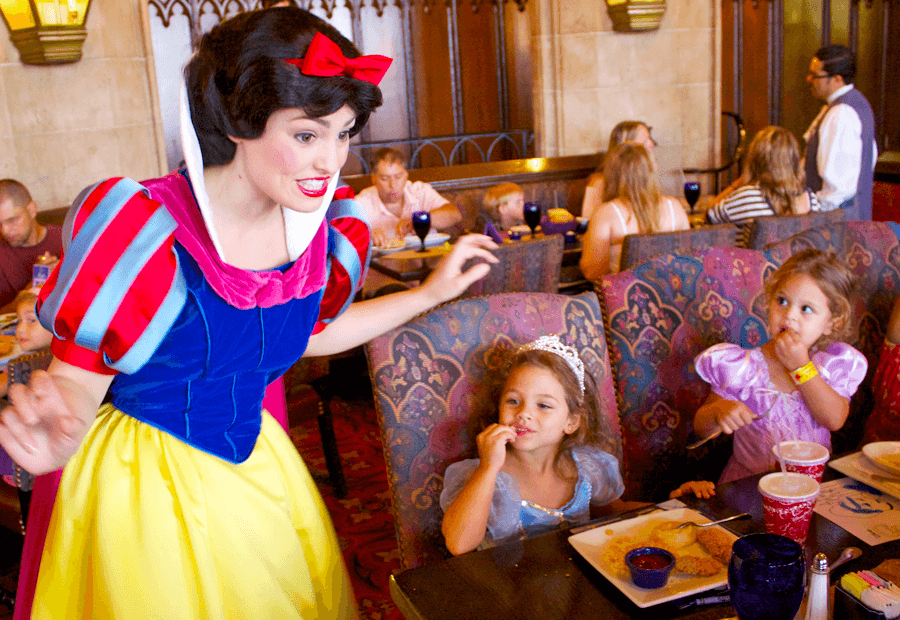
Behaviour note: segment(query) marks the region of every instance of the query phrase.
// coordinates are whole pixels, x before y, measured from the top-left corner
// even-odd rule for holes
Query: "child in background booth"
[[[624,489],[617,459],[609,452],[615,449],[600,409],[596,384],[574,348],[565,345],[555,336],[544,336],[509,354],[500,368],[486,378],[479,415],[473,419],[479,458],[452,463],[446,470],[440,502],[445,513],[442,528],[448,549],[457,556],[481,546],[490,546],[547,532],[566,525],[589,521],[593,507],[605,507],[609,513],[647,504],[619,501]],[[692,491],[709,498],[709,483],[687,483],[672,495]]]
[[[52,340],[52,333],[47,330],[40,324],[35,311],[35,304],[38,296],[29,292],[20,296],[20,300],[17,307],[18,321],[15,334],[16,338],[16,345],[10,358],[13,359],[20,354],[49,347]],[[5,367],[0,374],[0,396],[6,396],[8,388],[8,376]]]
[[[523,212],[524,208],[524,193],[521,187],[514,183],[504,183],[490,187],[486,192],[482,201],[482,208],[478,215],[473,232],[483,233],[487,223],[491,223],[499,232],[507,231],[514,226],[524,224]]]
[[[790,257],[766,282],[771,340],[760,348],[747,350],[733,344],[720,344],[707,349],[696,358],[695,367],[701,378],[711,384],[712,392],[694,418],[694,431],[701,438],[718,431],[734,435],[734,451],[719,480],[719,484],[772,469],[776,463],[772,448],[778,442],[797,439],[812,441],[831,449],[831,432],[840,429],[848,418],[850,398],[866,375],[867,363],[863,354],[840,340],[849,327],[853,282],[851,273],[832,253],[826,254],[818,250],[808,250]]]
[[[874,374],[873,387],[874,407],[865,424],[862,445],[876,441],[900,441],[900,296],[895,298],[888,324],[884,342],[881,347],[878,364]]]

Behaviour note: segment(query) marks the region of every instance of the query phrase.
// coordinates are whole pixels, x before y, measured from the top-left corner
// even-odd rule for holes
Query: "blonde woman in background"
[[[610,135],[609,144],[607,153],[620,144],[627,142],[637,142],[645,146],[649,154],[655,170],[656,164],[653,153],[656,143],[651,134],[651,127],[640,121],[622,121],[615,126]],[[586,188],[582,206],[581,216],[589,219],[595,210],[603,201],[605,157],[604,163],[593,173],[588,178],[588,183]]]
[[[713,224],[736,222],[762,216],[801,214],[819,210],[819,203],[815,194],[805,187],[805,174],[797,140],[789,130],[775,126],[768,126],[759,131],[754,137],[750,145],[742,174],[735,182],[715,198],[715,205],[706,212],[706,219]]]
[[[688,217],[680,203],[674,198],[662,195],[659,186],[651,155],[643,145],[633,142],[627,142],[610,150],[605,161],[603,203],[592,213],[583,242],[583,252],[579,267],[588,280],[597,280],[601,275],[618,271],[623,239],[626,235],[653,232],[665,232],[689,229]]]

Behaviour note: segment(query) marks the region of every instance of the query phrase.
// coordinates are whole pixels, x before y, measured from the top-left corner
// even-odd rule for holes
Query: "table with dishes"
[[[831,571],[832,585],[848,572],[870,570],[888,560],[900,562],[900,499],[858,482],[863,476],[900,495],[900,442],[882,442],[863,451],[831,460],[838,467],[825,469],[821,497],[810,519],[803,547],[786,537],[766,534],[767,524],[759,475],[717,486],[715,497],[701,500],[691,495],[577,527],[455,557],[435,565],[413,568],[390,577],[392,598],[407,619],[437,620],[465,618],[517,618],[538,620],[616,618],[735,618],[729,591],[729,560],[735,539],[746,543],[767,537],[794,545],[798,550],[799,597],[814,554],[824,553],[832,566],[843,553],[849,561]],[[697,556],[696,565],[704,565],[703,550],[719,561],[717,570],[671,573],[662,588],[643,588],[635,585],[622,557],[629,545],[639,544],[651,532],[674,529],[673,524],[688,521],[703,523],[733,516],[748,512],[750,517],[702,529],[716,534],[686,546],[679,555]],[[855,534],[845,529],[848,517],[837,513],[842,510],[853,518],[873,518],[872,513],[880,510],[882,519],[898,529],[895,536],[885,535],[883,541],[873,541],[861,530]],[[849,595],[839,588],[834,590],[836,618],[846,615]],[[877,499],[860,500],[864,491]],[[745,614],[739,618],[779,616]],[[733,580],[739,574],[732,559]],[[862,551],[857,558],[849,547]],[[844,463],[848,459],[855,463],[852,469]],[[726,550],[715,547],[726,541]],[[676,570],[685,571],[683,563]]]

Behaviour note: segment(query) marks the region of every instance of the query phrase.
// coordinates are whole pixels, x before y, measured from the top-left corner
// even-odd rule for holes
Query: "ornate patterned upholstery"
[[[548,334],[559,334],[566,343],[576,347],[599,385],[602,409],[612,430],[610,452],[621,458],[621,445],[612,379],[598,298],[590,292],[575,296],[547,294],[502,294],[458,300],[435,309],[365,345],[384,448],[402,566],[406,568],[432,563],[447,556],[441,532],[442,513],[439,503],[444,471],[450,463],[468,457],[471,446],[466,427],[474,398],[491,357],[485,354],[494,346],[513,347]]]
[[[784,240],[807,229],[824,226],[831,226],[845,221],[846,211],[842,209],[838,209],[826,212],[807,213],[802,215],[774,216],[756,218],[745,224],[745,248],[761,250]]]
[[[466,297],[508,292],[539,292],[554,293],[558,292],[564,244],[563,235],[551,235],[502,245],[492,252],[501,262],[493,266],[486,277],[473,283],[462,296]],[[463,267],[468,268],[475,260]]]
[[[617,388],[624,457],[625,499],[646,500],[663,498],[680,483],[697,475],[716,480],[708,462],[691,462],[685,448],[695,412],[709,394],[709,386],[698,377],[693,367],[693,358],[710,345],[722,342],[737,343],[745,347],[757,347],[768,340],[763,281],[775,267],[762,252],[735,248],[712,248],[687,255],[664,255],[617,274],[604,277],[599,288]],[[704,468],[697,474],[691,467]]]
[[[838,452],[855,448],[861,439],[862,425],[866,416],[871,409],[871,382],[894,299],[900,292],[900,246],[897,223],[862,221],[849,221],[806,230],[769,248],[766,253],[773,263],[780,265],[791,255],[806,249],[835,250],[837,256],[842,257],[856,276],[857,292],[852,325],[857,328],[847,341],[866,355],[869,363],[869,373],[851,402],[852,410],[845,428],[833,436],[834,450]]]
[[[654,257],[666,254],[705,249],[711,247],[737,247],[738,227],[734,224],[722,224],[681,231],[661,233],[644,233],[625,236],[620,259],[620,272]]]

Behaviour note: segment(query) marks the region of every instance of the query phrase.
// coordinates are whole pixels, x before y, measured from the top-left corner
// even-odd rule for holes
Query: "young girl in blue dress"
[[[12,406],[0,413],[0,443],[18,464],[35,474],[62,471],[39,478],[28,524],[16,616],[37,618],[332,619],[356,617],[356,607],[332,525],[313,481],[285,431],[261,405],[265,389],[302,355],[327,355],[356,346],[459,294],[490,268],[483,264],[463,272],[464,261],[478,256],[495,263],[487,236],[463,238],[420,288],[351,305],[365,275],[372,241],[356,202],[336,188],[350,143],[382,100],[378,85],[390,59],[363,55],[334,28],[304,10],[287,7],[245,12],[210,29],[187,65],[182,100],[182,132],[187,168],[156,180],[109,179],[87,188],[74,202],[66,222],[66,255],[41,292],[38,306],[40,322],[54,334],[50,369],[9,390]],[[26,563],[41,558],[36,578]]]
[[[479,414],[472,420],[479,458],[460,461],[447,467],[440,502],[445,514],[442,527],[448,549],[455,554],[528,537],[573,524],[582,523],[604,512],[618,512],[647,504],[618,500],[624,490],[617,459],[609,452],[616,450],[600,410],[596,384],[574,348],[564,345],[557,336],[544,336],[519,348],[486,378]],[[670,494],[672,498],[688,493],[707,498],[715,493],[711,482],[689,481]]]
[[[744,349],[734,344],[718,344],[704,351],[695,359],[695,368],[700,377],[712,386],[712,393],[695,415],[694,430],[699,437],[706,437],[718,431],[734,435],[732,455],[719,480],[719,484],[768,471],[777,465],[772,446],[782,441],[800,439],[818,443],[831,450],[831,432],[843,427],[849,413],[849,400],[867,374],[867,362],[862,353],[840,340],[850,327],[852,275],[836,256],[816,250],[807,250],[791,256],[766,282],[770,341],[757,349]]]

